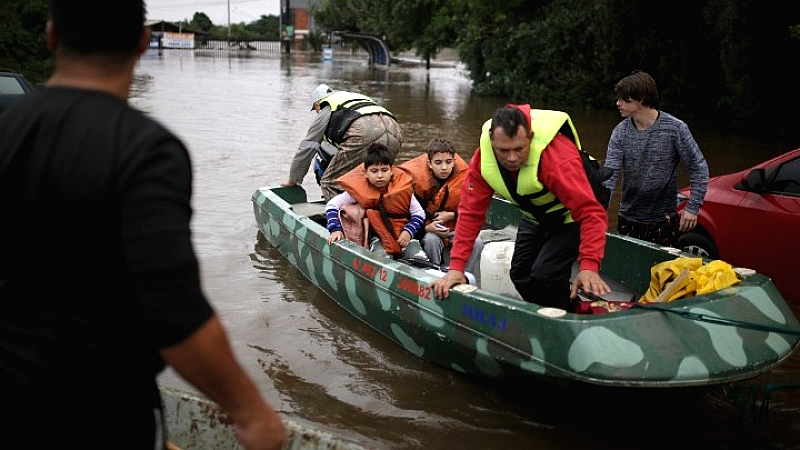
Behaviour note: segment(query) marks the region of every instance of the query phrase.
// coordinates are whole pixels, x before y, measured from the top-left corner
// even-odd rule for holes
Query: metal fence
[[[208,40],[203,44],[196,47],[197,50],[208,50],[221,52],[234,51],[258,51],[279,53],[284,51],[284,44],[279,41],[264,41],[260,40],[242,41]],[[333,46],[333,56],[339,55],[360,56],[368,57],[368,53],[364,49],[359,46],[354,47],[349,45],[344,45],[338,44]],[[308,51],[307,45],[296,45],[292,47],[292,51]]]
[[[250,50],[274,52],[280,52],[283,47],[281,42],[277,41],[236,41],[210,40],[197,47],[197,49],[208,50],[233,51],[244,50]]]

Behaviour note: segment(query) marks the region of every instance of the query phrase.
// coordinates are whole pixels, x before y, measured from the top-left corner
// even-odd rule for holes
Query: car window
[[[800,158],[796,158],[782,164],[775,169],[776,171],[773,180],[768,187],[770,192],[796,195],[800,195]]]
[[[26,93],[23,87],[17,79],[13,77],[6,77],[0,76],[0,95],[21,95]]]

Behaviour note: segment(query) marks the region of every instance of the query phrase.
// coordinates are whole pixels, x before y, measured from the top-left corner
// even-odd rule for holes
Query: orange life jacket
[[[366,176],[366,172],[363,163],[336,180],[340,187],[347,191],[366,211],[370,226],[380,238],[384,248],[389,255],[398,255],[403,253],[397,239],[409,219],[409,211],[413,190],[412,177],[404,171],[396,167],[392,167],[392,176],[386,191],[379,191],[370,184]],[[381,204],[386,215],[380,212]]]
[[[401,164],[400,168],[409,173],[414,179],[414,193],[425,209],[427,218],[431,218],[438,211],[457,211],[460,196],[461,186],[467,174],[468,164],[458,154],[454,155],[455,164],[452,173],[442,186],[428,166],[428,155],[425,153]],[[455,229],[455,219],[444,224],[452,231]],[[426,220],[427,225],[432,220]]]

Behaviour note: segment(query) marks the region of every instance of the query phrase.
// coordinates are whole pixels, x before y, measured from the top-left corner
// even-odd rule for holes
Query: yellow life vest
[[[490,131],[492,127],[492,119],[487,120],[483,125],[480,139],[481,159],[481,175],[495,192],[519,207],[524,214],[540,222],[562,216],[564,223],[574,222],[571,213],[541,182],[538,177],[538,169],[543,151],[560,131],[574,141],[578,149],[581,149],[577,131],[567,113],[558,111],[531,109],[531,128],[533,135],[528,158],[519,171],[515,195],[511,193],[503,178],[491,144]],[[523,205],[518,202],[519,197],[523,198]]]
[[[356,119],[364,115],[375,114],[386,114],[391,116],[391,113],[386,109],[380,106],[369,97],[361,94],[344,91],[335,91],[320,101],[320,107],[327,105],[331,107],[331,117],[325,131],[324,138],[333,144],[337,145],[341,143],[347,130],[352,122]]]

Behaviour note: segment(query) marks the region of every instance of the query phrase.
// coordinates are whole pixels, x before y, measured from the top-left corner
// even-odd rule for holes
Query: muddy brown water
[[[416,156],[433,136],[451,138],[466,158],[476,147],[481,125],[506,99],[479,97],[472,93],[464,71],[458,67],[370,69],[363,57],[339,57],[324,63],[318,55],[295,52],[289,56],[272,53],[227,54],[174,50],[146,53],[137,68],[131,103],[160,120],[181,137],[189,147],[194,166],[193,239],[200,260],[204,288],[226,326],[235,351],[268,400],[286,417],[349,437],[373,449],[667,449],[800,448],[800,354],[795,353],[777,370],[736,386],[684,390],[651,391],[556,387],[537,382],[500,386],[490,380],[477,379],[419,360],[340,309],[258,236],[250,198],[256,188],[279,183],[286,178],[291,157],[312,119],[310,93],[322,81],[336,88],[364,92],[394,112],[406,137],[400,160]],[[788,149],[778,143],[744,138],[707,126],[689,123],[714,175],[742,169]],[[602,159],[609,134],[620,118],[615,110],[600,111],[569,110],[587,150]],[[169,369],[159,378],[163,385],[194,390]],[[320,195],[312,174],[303,182],[312,197]],[[612,202],[610,228],[615,227],[615,206]]]

